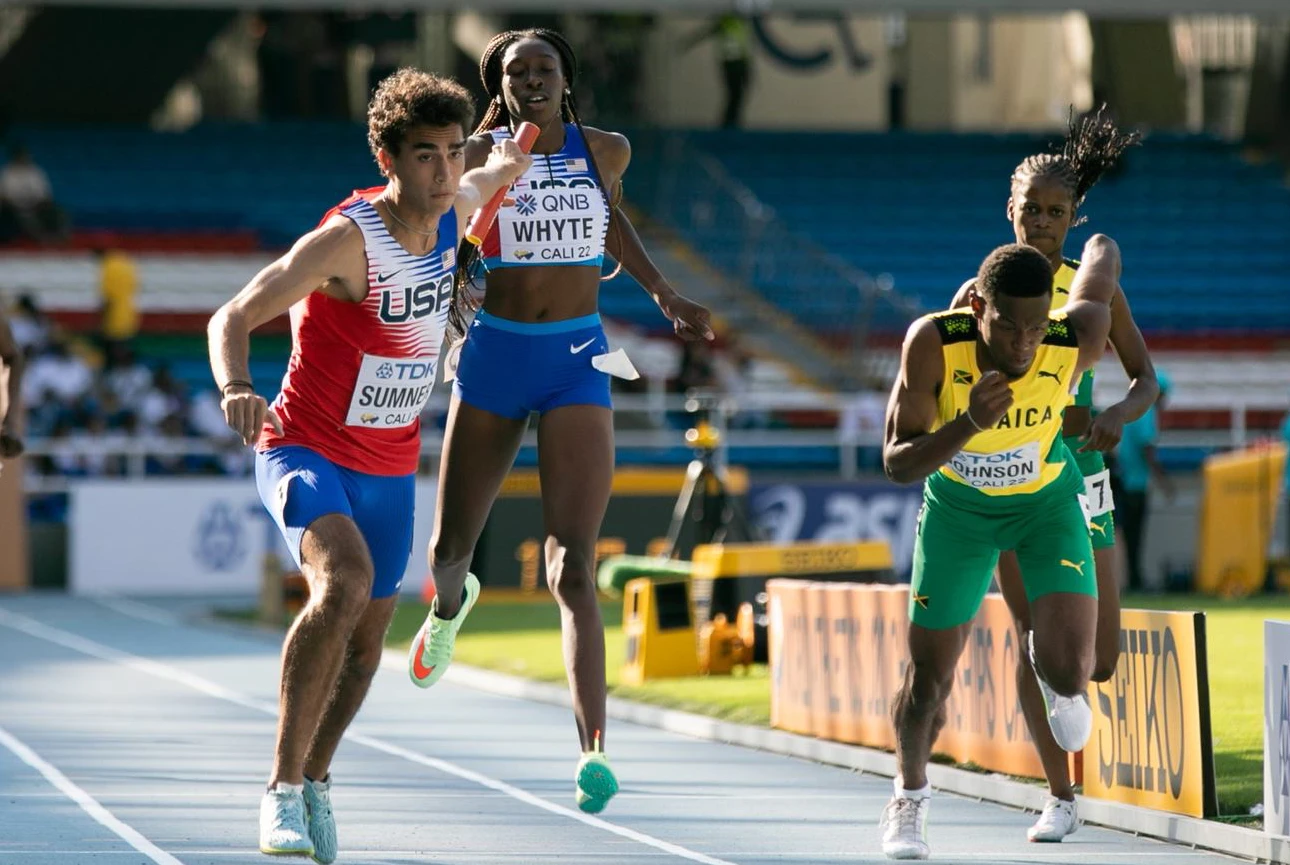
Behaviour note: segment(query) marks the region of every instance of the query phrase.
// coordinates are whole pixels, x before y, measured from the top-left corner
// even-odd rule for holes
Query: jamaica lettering
[[[995,425],[993,429],[1015,429],[1036,427],[1045,424],[1053,419],[1053,414],[1051,406],[1044,406],[1042,409],[1038,407],[1018,408],[1005,413]],[[961,416],[965,412],[960,409],[955,416]]]

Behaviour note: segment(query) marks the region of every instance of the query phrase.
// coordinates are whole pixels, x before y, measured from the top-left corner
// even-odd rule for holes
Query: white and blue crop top
[[[533,154],[533,164],[506,194],[515,203],[500,208],[497,218],[484,241],[481,252],[486,269],[513,267],[569,265],[602,266],[610,211],[593,168],[585,140],[576,124],[566,123],[564,147],[550,155]],[[502,127],[489,132],[495,143],[512,137],[509,129]]]

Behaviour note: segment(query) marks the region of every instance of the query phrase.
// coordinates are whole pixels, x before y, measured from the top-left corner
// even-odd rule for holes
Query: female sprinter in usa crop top
[[[483,307],[467,330],[457,369],[442,458],[430,562],[437,591],[435,604],[409,654],[410,678],[424,688],[435,682],[451,656],[451,642],[479,592],[479,581],[466,570],[494,500],[517,454],[530,412],[539,412],[538,437],[547,581],[561,608],[566,662],[582,753],[575,775],[575,800],[583,812],[599,813],[617,790],[617,781],[603,755],[606,690],[603,628],[596,597],[595,546],[610,494],[615,461],[609,375],[636,376],[623,354],[609,352],[597,310],[601,267],[606,250],[648,291],[683,339],[712,339],[708,310],[676,293],[651,262],[626,216],[617,206],[631,150],[624,136],[582,126],[571,90],[578,63],[565,38],[553,31],[538,29],[501,33],[486,47],[479,67],[490,105],[467,149],[467,168],[483,163],[495,142],[511,135],[520,122],[533,122],[542,131],[532,149],[533,167],[513,185],[481,250],[463,243],[453,322],[461,327],[463,306],[469,302],[472,259],[482,258],[486,291]]]

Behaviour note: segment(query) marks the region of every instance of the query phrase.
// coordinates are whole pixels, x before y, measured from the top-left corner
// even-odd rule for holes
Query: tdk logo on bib
[[[346,425],[377,429],[389,429],[407,426],[416,421],[428,400],[435,380],[436,360],[431,358],[386,358],[365,354],[359,373],[346,419]]]
[[[993,453],[979,453],[963,451],[950,458],[949,468],[971,486],[980,489],[1004,489],[1036,482],[1040,476],[1040,443],[1032,442],[1015,448]]]
[[[418,320],[445,310],[452,297],[453,277],[451,273],[415,286],[394,287],[382,294],[378,316],[383,323],[398,324],[413,320]]]

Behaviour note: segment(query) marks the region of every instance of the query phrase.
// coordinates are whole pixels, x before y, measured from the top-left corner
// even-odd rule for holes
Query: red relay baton
[[[484,237],[491,228],[507,192],[507,189],[501,189],[476,212],[468,226],[465,235],[468,242],[481,247]],[[528,153],[538,137],[540,128],[531,122],[522,122],[514,133],[514,140],[523,152]]]

